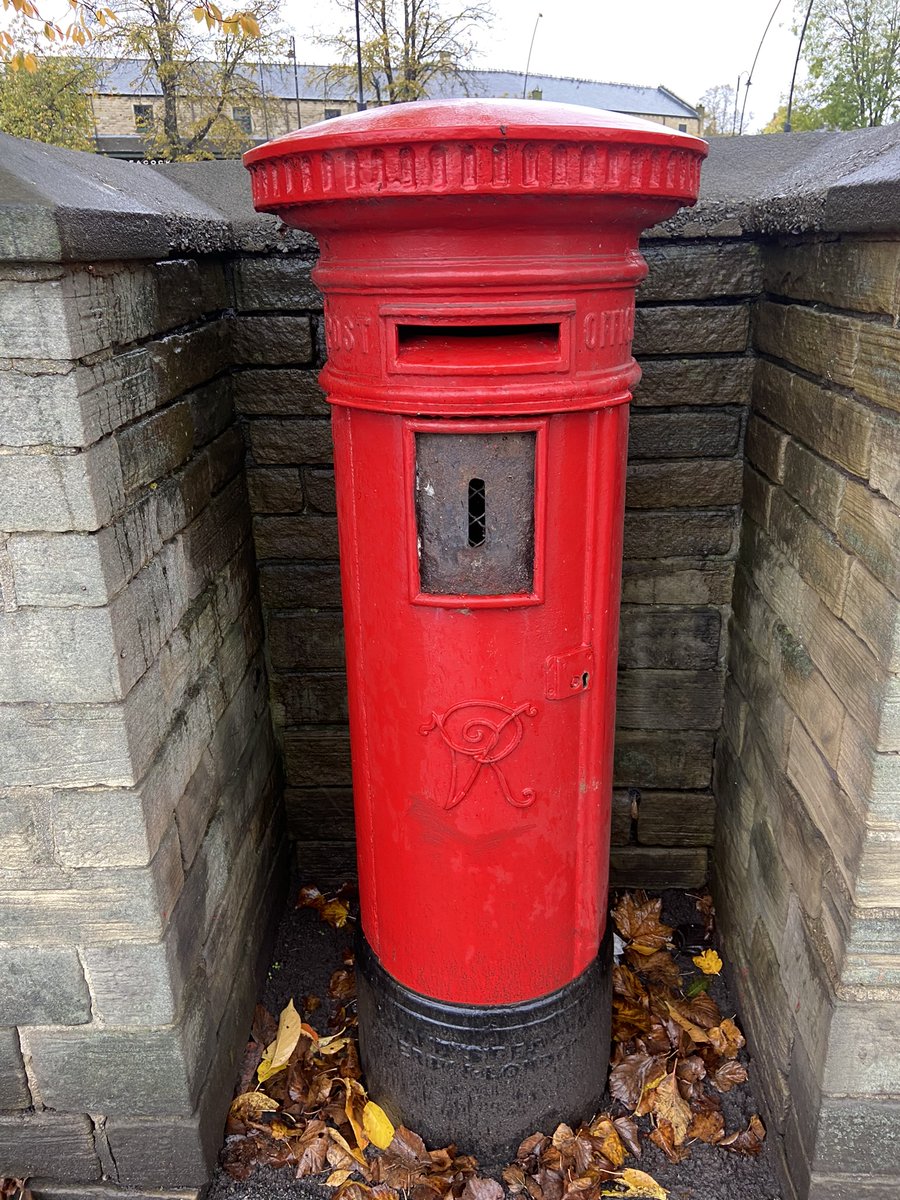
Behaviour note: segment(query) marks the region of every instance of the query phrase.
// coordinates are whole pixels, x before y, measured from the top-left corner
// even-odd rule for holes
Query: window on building
[[[339,117],[343,114],[340,108],[325,108],[324,113],[324,119],[331,119]]]
[[[144,131],[152,127],[154,114],[153,108],[153,104],[134,104],[133,108],[135,127],[138,132]]]
[[[687,125],[684,123],[680,123],[678,126],[679,131],[683,132],[687,132]]]
[[[232,106],[232,119],[242,132],[249,135],[253,132],[251,111],[249,107],[237,106]]]

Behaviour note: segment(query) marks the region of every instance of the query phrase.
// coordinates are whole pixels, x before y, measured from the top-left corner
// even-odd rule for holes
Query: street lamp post
[[[530,64],[538,24],[542,17],[542,13],[538,12],[533,29],[532,36],[527,57],[525,74],[523,86],[522,98],[527,99],[527,88]]]
[[[357,71],[357,82],[358,86],[357,111],[365,111],[367,107],[364,94],[362,59],[360,12],[360,0],[354,0],[356,36]]]

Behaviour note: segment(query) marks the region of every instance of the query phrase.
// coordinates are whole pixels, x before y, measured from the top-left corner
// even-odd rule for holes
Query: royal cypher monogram
[[[529,701],[514,708],[495,702],[477,700],[461,702],[448,709],[442,714],[432,713],[430,722],[420,727],[420,732],[424,737],[437,728],[451,753],[451,775],[448,795],[443,805],[444,810],[454,809],[468,796],[484,769],[492,771],[507,803],[516,808],[527,808],[535,802],[535,792],[530,786],[522,789],[520,799],[513,794],[500,763],[516,749],[523,739],[525,730],[522,718],[537,716],[537,707]]]

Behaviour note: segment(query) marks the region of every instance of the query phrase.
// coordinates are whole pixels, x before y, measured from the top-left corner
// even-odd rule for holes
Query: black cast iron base
[[[437,1001],[409,990],[386,972],[362,935],[358,939],[356,964],[361,1058],[369,1094],[392,1118],[419,1133],[431,1149],[455,1142],[461,1153],[475,1154],[483,1166],[495,1167],[511,1161],[522,1139],[535,1131],[551,1133],[562,1120],[574,1126],[596,1112],[605,1088],[610,1040],[611,1006],[611,932],[609,926],[596,959],[579,977],[559,990],[531,1001],[495,1006],[473,1006]]]

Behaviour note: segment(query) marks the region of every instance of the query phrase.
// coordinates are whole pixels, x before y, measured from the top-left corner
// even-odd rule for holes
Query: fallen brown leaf
[[[765,1128],[759,1117],[754,1114],[750,1119],[748,1127],[729,1136],[720,1141],[719,1145],[728,1150],[747,1156],[757,1155],[761,1150],[766,1134]]]

